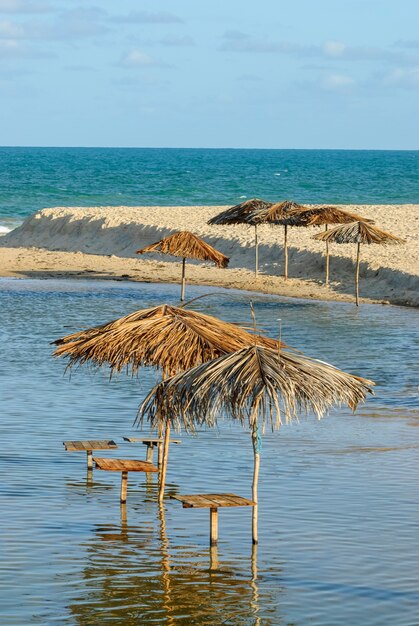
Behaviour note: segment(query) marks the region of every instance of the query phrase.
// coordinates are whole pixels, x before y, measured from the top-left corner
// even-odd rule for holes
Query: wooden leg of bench
[[[153,443],[149,443],[147,446],[147,450],[146,461],[152,463],[153,461],[153,450],[154,446]]]
[[[88,470],[92,470],[93,468],[92,450],[87,450],[87,466]]]
[[[126,471],[122,471],[121,476],[121,490],[120,499],[121,503],[125,503],[127,499],[127,488],[128,472]]]
[[[216,546],[218,543],[218,508],[210,508],[210,546]]]

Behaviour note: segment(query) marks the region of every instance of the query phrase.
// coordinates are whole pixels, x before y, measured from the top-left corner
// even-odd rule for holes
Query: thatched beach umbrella
[[[281,224],[296,227],[305,227],[325,225],[325,232],[330,224],[339,224],[350,223],[356,221],[373,222],[373,220],[366,219],[357,214],[348,212],[333,206],[317,206],[308,208],[291,209],[281,221]],[[326,241],[326,271],[325,284],[328,285],[329,281],[329,248],[328,241]]]
[[[288,244],[287,240],[288,234],[288,224],[287,220],[288,214],[292,211],[298,212],[299,211],[303,211],[308,208],[293,201],[286,200],[275,204],[265,210],[259,211],[255,219],[260,223],[266,223],[274,225],[277,224],[284,226],[284,277],[286,281],[288,277]]]
[[[216,215],[207,222],[210,225],[232,225],[245,224],[254,226],[255,230],[255,274],[258,274],[259,259],[258,250],[258,233],[257,229],[259,222],[256,217],[257,213],[262,210],[265,210],[272,206],[272,203],[258,198],[252,198],[230,208]]]
[[[405,241],[372,225],[362,221],[357,221],[339,226],[330,231],[315,235],[313,239],[341,244],[357,243],[357,250],[355,276],[355,286],[356,306],[359,306],[359,277],[360,255],[360,244],[400,244],[405,243]]]
[[[68,335],[55,341],[56,348],[54,352],[54,357],[66,357],[69,361],[68,368],[89,363],[97,367],[108,365],[112,373],[124,370],[133,375],[137,375],[141,367],[154,367],[160,369],[164,377],[171,376],[223,355],[255,343],[278,350],[279,343],[270,338],[252,334],[242,327],[224,321],[212,316],[164,304],[157,307],[137,311],[126,316],[105,324]],[[165,437],[160,482],[159,500],[163,498],[168,455],[170,427]],[[158,433],[162,436],[162,428]]]
[[[205,261],[210,261],[220,268],[226,268],[229,262],[229,258],[189,231],[179,231],[155,243],[136,251],[137,255],[150,252],[156,252],[182,258],[181,300],[184,301],[185,287],[185,266],[187,258]]]
[[[252,345],[199,366],[169,379],[154,387],[140,407],[137,418],[140,422],[147,418],[155,429],[163,420],[180,429],[182,425],[187,431],[194,431],[197,426],[216,426],[218,417],[221,412],[249,427],[252,434],[254,461],[252,496],[253,502],[258,502],[258,480],[260,461],[261,434],[267,426],[276,431],[284,421],[288,423],[300,414],[312,411],[319,419],[334,404],[345,404],[354,410],[359,403],[364,401],[368,392],[372,393],[373,382],[344,372],[326,363],[290,351]],[[257,505],[253,509],[252,528],[253,543],[258,542],[257,519]]]

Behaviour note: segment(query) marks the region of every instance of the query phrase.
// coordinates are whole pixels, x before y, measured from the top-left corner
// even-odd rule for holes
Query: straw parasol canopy
[[[273,348],[279,344],[276,340],[248,332],[245,328],[206,314],[165,304],[156,307],[139,310],[123,317],[102,325],[67,335],[53,342],[56,346],[53,357],[68,357],[68,368],[89,363],[97,367],[108,366],[112,373],[128,370],[132,375],[137,375],[141,367],[153,367],[161,369],[165,376],[170,376],[238,349],[246,345],[255,343]]]
[[[406,241],[361,220],[339,226],[330,231],[317,234],[312,239],[341,244],[357,243],[357,249],[355,279],[355,288],[356,306],[359,306],[359,277],[360,255],[360,244],[378,244],[382,245],[393,244],[402,244]]]
[[[301,415],[312,411],[319,420],[331,406],[345,404],[354,410],[359,403],[365,401],[367,394],[372,392],[373,382],[344,372],[328,364],[289,350],[280,350],[256,345],[252,345],[199,366],[169,379],[154,387],[140,406],[137,418],[140,422],[147,418],[154,429],[163,421],[192,432],[199,426],[216,427],[220,412],[251,430],[254,456],[252,498],[257,504],[257,491],[261,445],[260,436],[266,426],[276,431],[283,422],[287,423]],[[253,515],[253,543],[258,542],[256,505]]]
[[[53,342],[56,346],[53,356],[68,358],[68,368],[89,363],[97,367],[108,366],[112,373],[125,370],[133,375],[138,374],[141,367],[153,367],[161,369],[163,377],[167,377],[246,346],[255,344],[276,349],[280,346],[279,342],[270,338],[248,332],[245,328],[224,321],[212,316],[164,304],[157,307],[140,310],[105,324],[68,335]],[[166,431],[165,443],[160,480],[159,499],[163,499],[167,465],[169,436]],[[158,436],[162,435],[161,427]]]
[[[216,215],[208,221],[208,225],[232,225],[245,224],[254,226],[255,230],[255,273],[257,276],[259,263],[258,256],[258,234],[257,229],[259,222],[257,219],[258,212],[265,210],[272,206],[272,203],[258,198],[252,198],[230,208]]]
[[[317,206],[313,207],[300,209],[291,209],[281,222],[285,225],[297,227],[305,227],[325,225],[325,232],[330,224],[335,224],[350,223],[356,221],[373,222],[373,220],[367,219],[357,214],[346,211],[333,206]],[[327,240],[326,243],[326,273],[325,282],[327,286],[329,282],[329,248]]]
[[[229,262],[229,258],[214,248],[199,237],[188,231],[179,231],[155,243],[136,251],[137,254],[156,252],[182,258],[181,302],[184,302],[185,284],[185,270],[186,258],[213,262],[218,268],[226,268]]]
[[[268,223],[274,225],[279,224],[284,226],[284,277],[286,281],[288,277],[288,246],[287,241],[288,231],[287,233],[288,225],[287,218],[290,212],[295,211],[295,212],[304,211],[308,208],[293,201],[286,200],[281,202],[277,203],[266,209],[258,212],[257,217],[258,223]]]

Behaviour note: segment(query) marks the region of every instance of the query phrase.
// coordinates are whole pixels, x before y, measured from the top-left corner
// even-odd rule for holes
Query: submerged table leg
[[[217,570],[219,566],[218,555],[218,548],[216,545],[210,547],[210,570]]]
[[[90,470],[94,469],[93,468],[92,451],[93,450],[87,450],[87,468]]]
[[[152,463],[153,461],[153,451],[154,445],[153,443],[149,443],[147,446],[147,450],[146,461]]]
[[[210,508],[210,546],[216,546],[218,543],[218,508]]]
[[[127,486],[128,472],[126,471],[122,471],[121,476],[121,492],[120,499],[121,503],[125,503],[127,498]]]

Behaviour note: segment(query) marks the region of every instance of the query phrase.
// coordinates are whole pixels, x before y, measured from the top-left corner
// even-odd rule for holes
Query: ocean
[[[220,205],[233,205],[256,195],[271,201],[290,199],[303,203],[388,204],[419,203],[419,151],[266,150],[257,149],[184,149],[118,148],[67,148],[3,147],[0,151],[0,232],[7,232],[39,209],[57,206]]]

